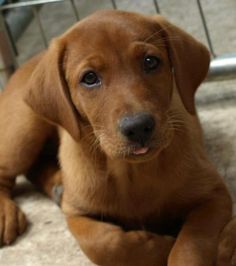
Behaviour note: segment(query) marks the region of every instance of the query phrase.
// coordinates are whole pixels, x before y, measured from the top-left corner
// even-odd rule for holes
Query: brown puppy
[[[46,141],[55,135],[56,124],[59,128],[60,144],[59,155],[63,180],[64,191],[62,205],[70,229],[84,251],[92,261],[99,265],[116,266],[153,266],[206,266],[215,265],[218,240],[222,229],[230,219],[232,214],[230,197],[219,175],[209,161],[203,146],[202,135],[194,104],[194,93],[207,74],[210,57],[206,48],[186,33],[168,22],[160,16],[148,17],[137,14],[119,11],[100,11],[80,22],[60,37],[54,40],[46,52],[36,57],[20,68],[12,78],[0,99],[0,186],[1,190],[0,205],[0,234],[3,244],[8,244],[24,231],[26,225],[25,217],[10,198],[10,193],[14,183],[13,177],[20,173],[30,172],[31,178],[37,175],[35,166]],[[54,168],[45,168],[42,186],[48,193],[58,177],[57,167],[54,163]]]

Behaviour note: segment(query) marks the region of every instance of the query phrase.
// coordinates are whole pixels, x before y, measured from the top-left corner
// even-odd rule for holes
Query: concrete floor
[[[27,215],[30,225],[28,230],[13,246],[0,249],[0,266],[7,266],[87,266],[92,265],[80,250],[77,244],[68,231],[62,214],[59,208],[44,196],[35,191],[33,187],[20,179],[16,199],[18,203]],[[211,159],[224,177],[233,197],[234,202],[236,202],[236,91],[236,80],[232,81],[203,84],[197,94],[197,102],[200,117],[202,121],[205,134],[206,144]],[[236,30],[235,26],[236,16],[236,2],[232,0],[219,1],[215,0],[203,0],[202,2],[205,10],[216,52],[220,54],[236,52]],[[163,14],[171,20],[201,40],[206,43],[195,0],[184,1],[160,0],[159,3]],[[40,13],[48,40],[66,30],[74,21],[69,0],[63,3],[43,5]],[[18,60],[22,62],[43,48],[35,20],[33,20],[17,44],[20,54]],[[156,13],[151,0],[121,0],[117,1],[118,9],[132,10],[149,14]],[[98,8],[111,8],[110,1],[81,0],[75,1],[81,18]]]

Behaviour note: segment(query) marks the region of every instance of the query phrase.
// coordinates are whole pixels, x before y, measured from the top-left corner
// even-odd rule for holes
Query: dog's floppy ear
[[[208,72],[210,60],[210,55],[208,49],[204,45],[182,30],[167,21],[161,16],[156,15],[154,18],[161,28],[159,31],[160,34],[163,38],[168,48],[169,56],[174,71],[176,84],[183,103],[186,109],[189,113],[194,114],[195,112],[194,96],[195,92],[200,84],[205,78]]]
[[[48,120],[61,126],[66,129],[75,140],[79,140],[79,133],[78,114],[73,104],[64,74],[64,59],[66,51],[65,46],[62,40],[54,39],[50,45],[49,49],[47,50],[38,64],[35,68],[27,84],[26,94],[24,98],[25,102],[32,108],[34,112]]]

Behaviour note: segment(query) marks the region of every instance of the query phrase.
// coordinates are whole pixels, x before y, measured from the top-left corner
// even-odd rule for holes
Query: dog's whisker
[[[176,35],[177,36],[164,36],[160,34],[164,32],[165,32],[165,31],[172,26],[169,25],[153,33],[144,40],[144,42],[148,42],[149,41],[153,38],[155,37],[159,37],[160,38],[156,40],[170,40],[181,39],[180,37]]]
[[[161,28],[155,32],[153,33],[144,40],[144,42],[148,42],[151,38],[155,37],[159,34],[166,31],[166,29],[170,28],[172,26],[168,25],[165,27]],[[162,37],[161,34],[160,37]]]

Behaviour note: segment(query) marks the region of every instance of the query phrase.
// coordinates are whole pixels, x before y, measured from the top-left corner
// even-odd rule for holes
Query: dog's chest
[[[80,182],[77,187],[79,187],[79,193],[77,193],[77,204],[92,213],[102,213],[114,217],[122,217],[126,219],[144,219],[155,214],[159,214],[162,210],[169,199],[171,194],[172,186],[167,181],[165,176],[161,176],[156,169],[134,169],[126,166],[124,167],[117,166],[116,168],[106,172],[93,171],[85,173],[77,180],[83,179],[90,182]]]
[[[172,196],[170,185],[168,191],[165,182],[161,182],[153,179],[161,178],[156,175],[140,176],[135,180],[130,177],[125,180],[118,180],[117,176],[110,176],[104,178],[104,182],[100,182],[97,187],[94,187],[94,190],[89,192],[89,187],[87,195],[81,195],[77,199],[77,206],[81,206],[86,215],[89,215],[101,220],[119,224],[128,230],[145,228],[152,231],[156,230],[160,233],[170,232],[174,234],[178,229],[184,214],[179,208],[169,212],[169,206]],[[142,177],[142,181],[138,179]]]

